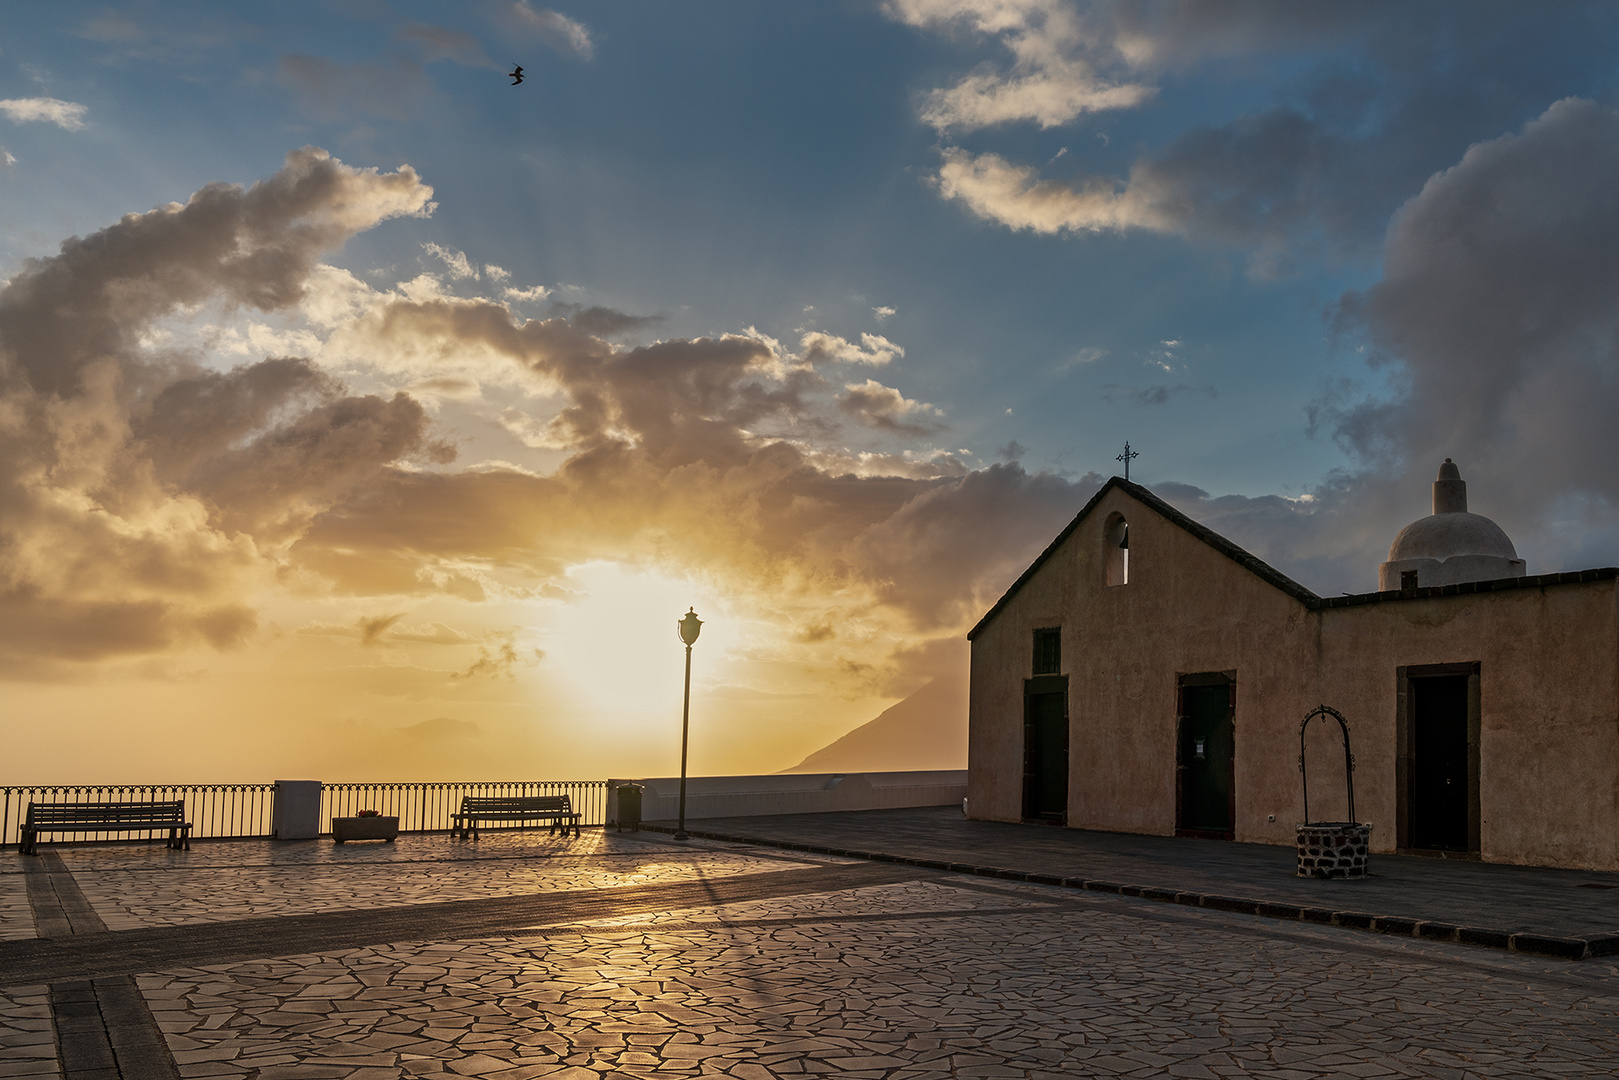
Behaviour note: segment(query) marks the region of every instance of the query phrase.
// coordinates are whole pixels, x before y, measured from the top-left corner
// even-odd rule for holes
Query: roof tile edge
[[[1312,606],[1323,609],[1408,600],[1440,598],[1486,592],[1588,583],[1619,578],[1619,567],[1602,567],[1576,571],[1557,572],[1520,577],[1491,579],[1417,588],[1413,590],[1388,590],[1321,598]]]

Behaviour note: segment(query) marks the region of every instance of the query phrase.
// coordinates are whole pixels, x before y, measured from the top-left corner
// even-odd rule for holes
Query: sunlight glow
[[[578,566],[569,573],[569,586],[583,595],[553,620],[561,626],[548,634],[546,665],[575,704],[571,711],[597,729],[610,728],[628,737],[678,738],[685,652],[676,630],[679,619],[693,606],[704,620],[703,632],[694,649],[693,693],[716,682],[720,671],[727,666],[727,650],[734,633],[718,600],[702,585],[617,563],[601,562]]]

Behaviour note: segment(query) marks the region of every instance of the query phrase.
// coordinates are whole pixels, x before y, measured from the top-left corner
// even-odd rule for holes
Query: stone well
[[[1371,824],[1347,822],[1318,822],[1296,825],[1297,849],[1297,876],[1342,879],[1365,878],[1367,871]]]

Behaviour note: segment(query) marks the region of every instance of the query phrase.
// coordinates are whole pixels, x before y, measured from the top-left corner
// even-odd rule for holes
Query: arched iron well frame
[[[1350,750],[1349,727],[1343,715],[1335,709],[1322,704],[1309,712],[1301,723],[1299,736],[1300,742],[1299,766],[1304,797],[1304,824],[1311,824],[1308,808],[1308,787],[1306,761],[1305,734],[1310,722],[1317,717],[1330,717],[1338,722],[1342,731],[1344,748],[1348,802],[1348,818],[1350,823],[1356,823],[1353,782],[1355,760]]]

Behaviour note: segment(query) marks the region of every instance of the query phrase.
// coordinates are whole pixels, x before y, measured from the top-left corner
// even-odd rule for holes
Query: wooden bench
[[[40,833],[75,832],[131,832],[168,830],[167,848],[189,850],[191,823],[185,820],[184,801],[136,802],[30,803],[25,821],[20,830],[20,854],[37,854],[37,838]]]
[[[551,833],[555,833],[560,822],[565,834],[571,823],[575,837],[580,835],[580,814],[572,809],[569,795],[535,796],[489,797],[464,796],[460,812],[453,815],[452,833],[459,832],[460,839],[478,839],[480,822],[528,822],[548,819],[551,824]]]

